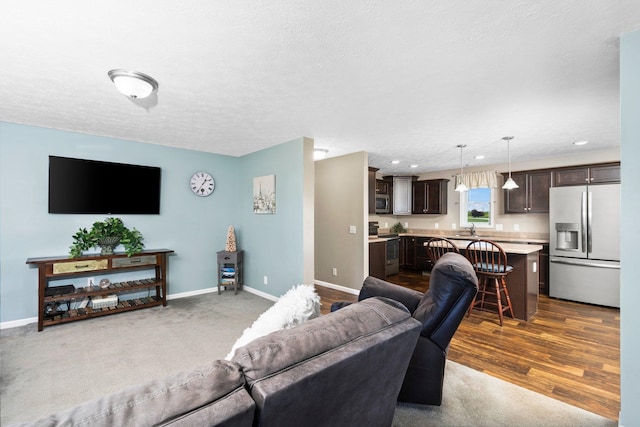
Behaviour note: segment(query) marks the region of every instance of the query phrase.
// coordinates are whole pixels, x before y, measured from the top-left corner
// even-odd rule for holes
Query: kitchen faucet
[[[476,231],[475,224],[472,223],[470,227],[465,227],[469,232],[471,237],[476,235]]]

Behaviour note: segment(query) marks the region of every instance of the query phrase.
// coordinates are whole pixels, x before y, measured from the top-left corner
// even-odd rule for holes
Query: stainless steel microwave
[[[387,214],[391,213],[390,204],[390,200],[389,195],[384,195],[380,194],[382,195],[376,195],[375,202],[375,213],[378,214]]]

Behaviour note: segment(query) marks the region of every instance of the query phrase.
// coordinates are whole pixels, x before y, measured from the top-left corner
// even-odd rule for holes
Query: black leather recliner
[[[478,290],[477,279],[474,269],[464,256],[452,252],[444,255],[438,260],[432,269],[428,292],[422,293],[369,276],[365,279],[357,301],[378,296],[390,298],[404,304],[416,319],[422,323],[422,328],[397,401],[421,404],[440,405],[442,401],[442,392],[447,355],[450,342]],[[350,303],[336,302],[331,306],[332,312]]]

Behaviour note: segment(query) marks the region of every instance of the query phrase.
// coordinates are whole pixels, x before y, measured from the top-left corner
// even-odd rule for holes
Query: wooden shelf
[[[27,263],[38,267],[38,331],[42,331],[44,327],[74,321],[162,305],[166,306],[166,296],[167,282],[166,277],[167,255],[174,252],[168,249],[159,249],[155,250],[146,250],[130,257],[123,253],[107,255],[87,255],[77,258],[59,257],[28,258]],[[73,290],[67,293],[47,296],[46,291],[50,280],[56,280],[61,278],[100,275],[116,272],[147,270],[154,270],[154,277],[112,283],[104,288],[97,286],[78,288],[69,287]],[[149,292],[150,296],[120,301],[113,307],[93,309],[92,307],[72,308],[71,300],[78,304],[86,298],[91,298],[145,291]],[[67,310],[58,310],[61,303],[67,303]],[[53,304],[55,312],[47,312]]]

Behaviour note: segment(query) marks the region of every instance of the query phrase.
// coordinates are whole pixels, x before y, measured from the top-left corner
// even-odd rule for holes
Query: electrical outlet
[[[495,228],[497,232],[498,231],[503,231],[503,224],[496,224]]]
[[[263,277],[263,281],[264,285],[268,285],[268,277],[266,275]]]
[[[404,223],[404,228],[408,228],[409,227],[409,223],[407,222]]]
[[[439,223],[435,223],[434,225],[435,229],[439,229]]]
[[[458,229],[457,228],[457,224],[456,223],[452,223],[451,225],[451,229],[454,230]]]
[[[90,277],[88,278],[87,279],[87,287],[93,287],[95,284],[95,279],[94,277]]]
[[[388,222],[385,222],[384,224],[384,228],[388,228]]]
[[[333,267],[335,268],[332,268],[332,274],[333,276],[337,276],[337,268]]]
[[[519,224],[514,224],[513,227],[514,231],[519,231],[520,229],[520,228]]]
[[[349,228],[349,233],[352,234],[356,234],[356,226],[354,225],[350,225]]]

